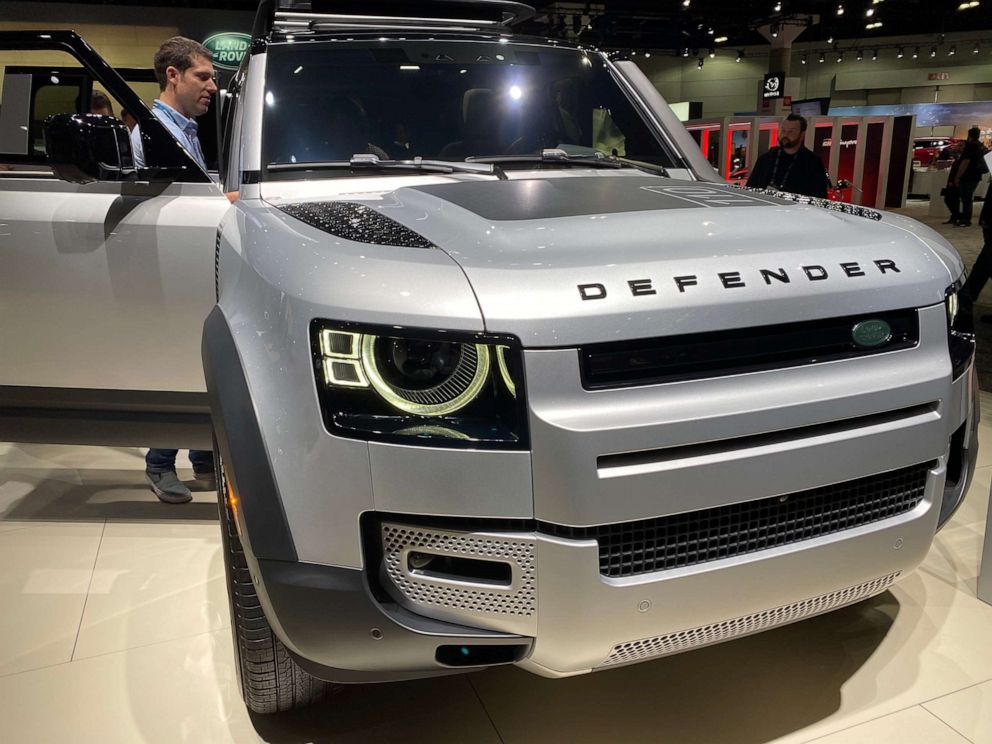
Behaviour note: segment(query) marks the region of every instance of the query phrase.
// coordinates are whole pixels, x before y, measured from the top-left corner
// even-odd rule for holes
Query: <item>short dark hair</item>
[[[97,109],[108,110],[113,117],[113,108],[110,100],[108,96],[99,90],[92,90],[90,98],[90,111],[92,112]]]
[[[165,90],[167,82],[166,70],[169,66],[174,67],[181,73],[190,68],[194,63],[196,57],[202,57],[212,62],[212,52],[197,41],[181,36],[175,36],[164,42],[154,56],[154,64],[155,74],[161,90]]]
[[[808,122],[804,116],[795,113],[791,113],[785,117],[785,121],[795,121],[799,122],[800,126],[801,132],[805,132],[808,126]]]
[[[968,130],[967,134],[969,139],[979,139],[981,132],[980,127],[973,127]]]

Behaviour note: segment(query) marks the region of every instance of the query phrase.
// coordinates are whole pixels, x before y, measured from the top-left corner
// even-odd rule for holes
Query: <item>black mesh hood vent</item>
[[[349,240],[362,243],[415,248],[434,248],[433,244],[420,235],[378,212],[374,208],[357,203],[337,201],[285,204],[277,208],[291,216],[328,233]]]

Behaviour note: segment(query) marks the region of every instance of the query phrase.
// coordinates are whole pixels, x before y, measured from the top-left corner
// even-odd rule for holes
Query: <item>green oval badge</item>
[[[892,331],[890,326],[886,321],[879,319],[872,319],[857,323],[852,329],[852,338],[855,344],[862,348],[873,348],[887,343],[892,337]]]
[[[213,62],[215,66],[224,69],[237,70],[251,43],[251,36],[243,33],[228,32],[211,35],[202,44],[213,54]]]

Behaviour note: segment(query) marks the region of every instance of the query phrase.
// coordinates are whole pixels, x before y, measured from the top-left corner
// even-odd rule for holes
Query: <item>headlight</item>
[[[949,328],[953,328],[958,316],[959,309],[958,284],[947,289],[945,297],[945,304]]]
[[[318,389],[327,426],[336,434],[389,441],[427,439],[444,446],[526,448],[525,414],[520,393],[522,367],[517,340],[468,334],[366,328],[315,321],[313,329]]]

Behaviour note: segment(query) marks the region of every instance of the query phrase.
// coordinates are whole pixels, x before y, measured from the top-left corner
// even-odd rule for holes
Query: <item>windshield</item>
[[[664,166],[673,166],[672,159],[611,76],[602,60],[573,49],[478,41],[367,41],[273,45],[268,52],[262,159],[268,165],[346,161],[360,152],[398,161],[417,157],[458,162],[473,157],[539,155],[545,148],[558,148],[575,155],[601,153]],[[268,173],[268,178],[339,177],[341,172],[280,170]]]

